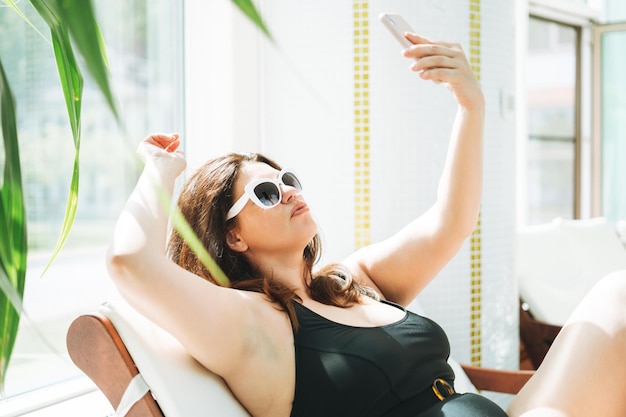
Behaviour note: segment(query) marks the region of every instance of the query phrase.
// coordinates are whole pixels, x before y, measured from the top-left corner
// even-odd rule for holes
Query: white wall
[[[193,158],[205,158],[217,150],[262,150],[283,165],[293,167],[303,179],[305,195],[321,225],[326,250],[325,261],[339,260],[355,249],[355,147],[353,9],[355,2],[272,0],[258,4],[274,38],[273,43],[260,36],[251,36],[248,21],[234,21],[228,13],[219,22],[224,37],[207,36],[205,45],[189,53],[206,55],[206,65],[192,70],[200,74],[223,74],[218,90],[203,90],[190,77],[188,85],[188,137],[195,142],[204,130],[212,133],[201,146],[193,142]],[[461,42],[469,55],[469,0],[440,1],[381,0],[365,2],[369,15],[370,165],[371,241],[383,240],[422,212],[433,202],[456,106],[446,87],[423,82],[408,70],[409,63],[400,56],[400,48],[376,19],[380,11],[401,12],[416,30],[428,37]],[[480,64],[487,107],[485,138],[485,190],[482,208],[481,247],[472,253],[468,244],[419,298],[422,307],[445,328],[451,339],[454,357],[466,362],[470,360],[470,255],[481,256],[481,331],[483,364],[515,368],[517,361],[517,288],[513,273],[513,238],[515,227],[515,115],[501,110],[501,97],[515,101],[516,3],[497,0],[480,1]],[[194,96],[214,103],[199,114],[192,110]],[[221,115],[208,114],[220,107]],[[222,99],[217,95],[235,93]],[[242,92],[242,83],[251,88]],[[235,40],[223,39],[230,33]],[[246,37],[238,38],[240,28]],[[248,130],[235,129],[243,124]]]

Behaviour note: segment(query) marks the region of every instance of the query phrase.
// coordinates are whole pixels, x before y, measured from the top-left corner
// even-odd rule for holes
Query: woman
[[[446,336],[435,323],[403,310],[452,257],[475,227],[481,198],[484,98],[462,50],[456,43],[433,42],[413,34],[405,35],[414,45],[402,52],[412,62],[411,67],[423,80],[446,83],[459,105],[435,205],[393,237],[355,252],[341,263],[311,272],[319,253],[317,226],[301,193],[301,185],[295,175],[260,155],[229,155],[208,162],[189,179],[179,199],[180,208],[200,239],[231,280],[231,288],[219,287],[176,232],[172,234],[166,254],[167,218],[160,201],[158,187],[171,195],[175,180],[186,166],[178,135],[151,135],[138,148],[146,166],[118,222],[108,256],[109,271],[120,291],[135,308],[175,336],[200,363],[223,378],[241,403],[254,417],[357,416],[409,417],[443,415],[468,416],[505,416],[505,412],[481,396],[453,394],[454,375],[446,362],[450,350]],[[626,347],[624,303],[624,273],[603,281],[590,295],[557,340],[543,365],[512,405],[508,415],[626,415],[626,372],[614,372]],[[590,327],[604,336],[591,339],[582,335],[581,327]],[[585,383],[610,374],[612,383]]]

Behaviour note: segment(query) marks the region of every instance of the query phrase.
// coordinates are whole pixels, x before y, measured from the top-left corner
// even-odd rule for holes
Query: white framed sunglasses
[[[289,169],[282,169],[275,180],[267,179],[259,179],[252,181],[245,186],[243,195],[235,202],[226,215],[226,222],[238,215],[245,206],[249,199],[258,206],[264,209],[269,209],[278,205],[282,200],[282,193],[280,185],[289,186],[295,188],[299,193],[302,189],[302,185],[293,170]]]

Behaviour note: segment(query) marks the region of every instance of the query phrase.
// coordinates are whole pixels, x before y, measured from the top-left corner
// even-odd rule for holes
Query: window
[[[82,112],[81,170],[78,213],[69,239],[61,254],[44,277],[39,278],[58,237],[63,218],[73,163],[73,143],[51,46],[8,7],[0,7],[0,54],[17,102],[19,137],[27,211],[30,247],[24,305],[27,315],[22,317],[18,338],[7,376],[5,395],[9,397],[81,375],[66,356],[65,332],[72,319],[81,313],[95,310],[99,304],[115,294],[104,268],[104,253],[115,221],[136,180],[138,170],[133,153],[139,141],[150,131],[179,131],[183,128],[182,49],[182,1],[158,0],[103,1],[93,2],[106,44],[112,73],[112,83],[127,134],[122,133],[93,82],[86,72]],[[46,37],[49,32],[30,4],[22,1],[17,5]]]
[[[576,27],[531,17],[529,23],[528,58],[527,62],[528,126],[527,194],[528,198],[526,215],[528,224],[547,223],[556,217],[572,218],[576,217],[577,169],[577,131],[578,127],[577,112],[578,82],[578,31]]]
[[[595,28],[594,39],[595,51],[594,62],[595,66],[594,77],[595,101],[594,106],[596,113],[594,117],[594,153],[595,157],[594,182],[595,191],[594,206],[594,214],[603,216],[613,223],[626,219],[626,196],[623,191],[626,186],[626,149],[624,138],[626,131],[626,106],[624,99],[626,92],[626,84],[623,79],[624,70],[626,62],[623,52],[626,45],[626,23],[615,23],[608,25],[600,25]]]

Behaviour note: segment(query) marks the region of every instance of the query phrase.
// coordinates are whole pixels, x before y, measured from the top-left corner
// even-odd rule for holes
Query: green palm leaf
[[[241,11],[245,15],[270,39],[272,39],[271,35],[269,31],[251,0],[232,0],[233,4],[235,4]]]
[[[83,77],[76,61],[70,40],[68,27],[64,23],[64,18],[57,0],[48,1],[42,0],[31,0],[31,2],[50,29],[56,62],[65,99],[66,106],[71,127],[75,149],[74,166],[62,229],[59,238],[44,272],[45,273],[66,242],[76,215],[78,199],[80,142],[81,136],[80,121],[83,86]]]
[[[84,59],[88,71],[99,87],[107,102],[111,111],[118,122],[120,121],[110,85],[109,80],[110,71],[103,37],[96,19],[91,0],[30,0],[33,5],[37,2],[55,3],[62,18],[60,26],[67,28],[77,49]]]
[[[74,55],[70,35],[76,47],[84,59],[87,68],[103,94],[113,114],[119,123],[119,119],[109,82],[109,69],[103,39],[94,14],[91,1],[85,0],[31,0],[31,2],[50,29],[57,66],[63,90],[75,148],[74,164],[73,171],[63,224],[59,237],[49,261],[43,273],[45,273],[65,244],[75,219],[78,203],[79,180],[80,174],[80,148],[81,134],[80,123],[83,86],[83,78],[79,67]]]
[[[0,237],[1,241],[0,256],[0,286],[3,290],[0,294],[0,393],[4,392],[4,381],[17,334],[21,310],[21,302],[23,295],[25,280],[27,244],[26,223],[17,132],[15,101],[2,65],[0,60],[0,114],[4,147],[5,161],[3,180],[0,190]]]

